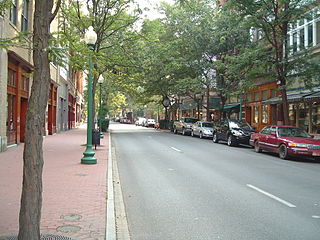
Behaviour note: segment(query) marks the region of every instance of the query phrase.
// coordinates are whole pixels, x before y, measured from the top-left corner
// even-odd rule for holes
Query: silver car
[[[201,138],[207,137],[208,138],[212,138],[213,136],[213,123],[211,122],[201,121],[197,121],[199,122],[194,123],[192,127],[191,137],[192,136],[199,136]]]

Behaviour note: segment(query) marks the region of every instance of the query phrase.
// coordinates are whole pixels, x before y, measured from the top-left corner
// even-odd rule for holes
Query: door
[[[8,145],[16,144],[17,142],[17,133],[16,114],[16,96],[11,94],[7,94],[8,111],[6,125],[7,144]]]

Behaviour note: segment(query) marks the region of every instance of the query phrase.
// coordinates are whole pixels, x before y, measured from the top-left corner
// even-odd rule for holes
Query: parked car
[[[213,123],[211,122],[201,121],[197,121],[197,122],[193,124],[191,132],[191,136],[199,136],[199,138],[210,137],[210,139],[213,135]]]
[[[154,127],[155,123],[155,120],[153,119],[147,119],[145,126],[148,127]]]
[[[190,135],[192,130],[192,126],[196,121],[197,123],[198,119],[190,117],[182,117],[179,121],[175,121],[173,124],[173,132],[176,134],[180,132],[183,134],[181,135]]]
[[[227,141],[228,146],[236,146],[240,144],[240,143],[249,145],[249,142],[251,134],[255,133],[254,129],[245,121],[233,120],[228,119],[224,119],[220,121],[215,123],[213,133],[213,142],[217,143],[221,140]]]
[[[304,130],[300,128],[293,126],[285,126],[271,125],[264,128],[258,133],[252,134],[250,140],[250,145],[254,146],[255,151],[259,153],[263,150],[278,153],[281,159],[287,159],[291,156],[303,156],[320,157],[320,140],[315,139]]]

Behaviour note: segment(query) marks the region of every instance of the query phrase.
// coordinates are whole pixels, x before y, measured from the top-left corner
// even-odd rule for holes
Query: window
[[[258,123],[259,121],[259,107],[258,106],[254,106],[254,112],[253,121],[254,123]]]
[[[25,76],[22,76],[21,80],[21,84],[20,88],[25,91],[29,91],[29,78]]]
[[[266,123],[264,124],[268,123],[268,116],[269,110],[268,112],[269,108],[268,105],[263,105],[262,108],[262,123]]]
[[[255,101],[259,101],[259,92],[255,92],[254,95],[254,99]]]
[[[314,25],[310,24],[308,26],[308,45],[309,47],[313,45],[313,26]]]
[[[320,20],[316,22],[316,39],[317,37],[316,42],[318,44],[320,44]]]
[[[16,72],[11,69],[8,69],[8,83],[6,83],[10,86],[14,86],[12,87],[16,86]]]
[[[270,133],[270,126],[268,126],[264,128],[261,132],[262,134],[269,135]]]
[[[270,98],[274,98],[276,95],[276,89],[271,89],[270,92]]]
[[[304,49],[305,45],[305,38],[304,29],[302,29],[304,28],[300,29],[299,34],[299,42],[300,40],[299,46],[300,50]]]
[[[10,13],[9,18],[11,23],[15,25],[17,25],[17,1],[19,0],[13,0],[12,3],[12,5],[10,9]]]
[[[265,91],[262,91],[262,100],[266,100],[267,98],[267,90],[263,90]]]
[[[25,31],[28,30],[28,20],[29,4],[29,0],[23,0],[23,8],[21,18],[21,31]]]
[[[293,43],[292,48],[294,53],[297,52],[297,32],[294,32],[293,35]]]

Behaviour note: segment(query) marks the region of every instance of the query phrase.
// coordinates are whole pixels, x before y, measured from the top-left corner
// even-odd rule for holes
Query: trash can
[[[93,129],[92,134],[92,145],[93,145],[95,146],[95,150],[97,145],[100,145],[100,133],[98,129]]]

